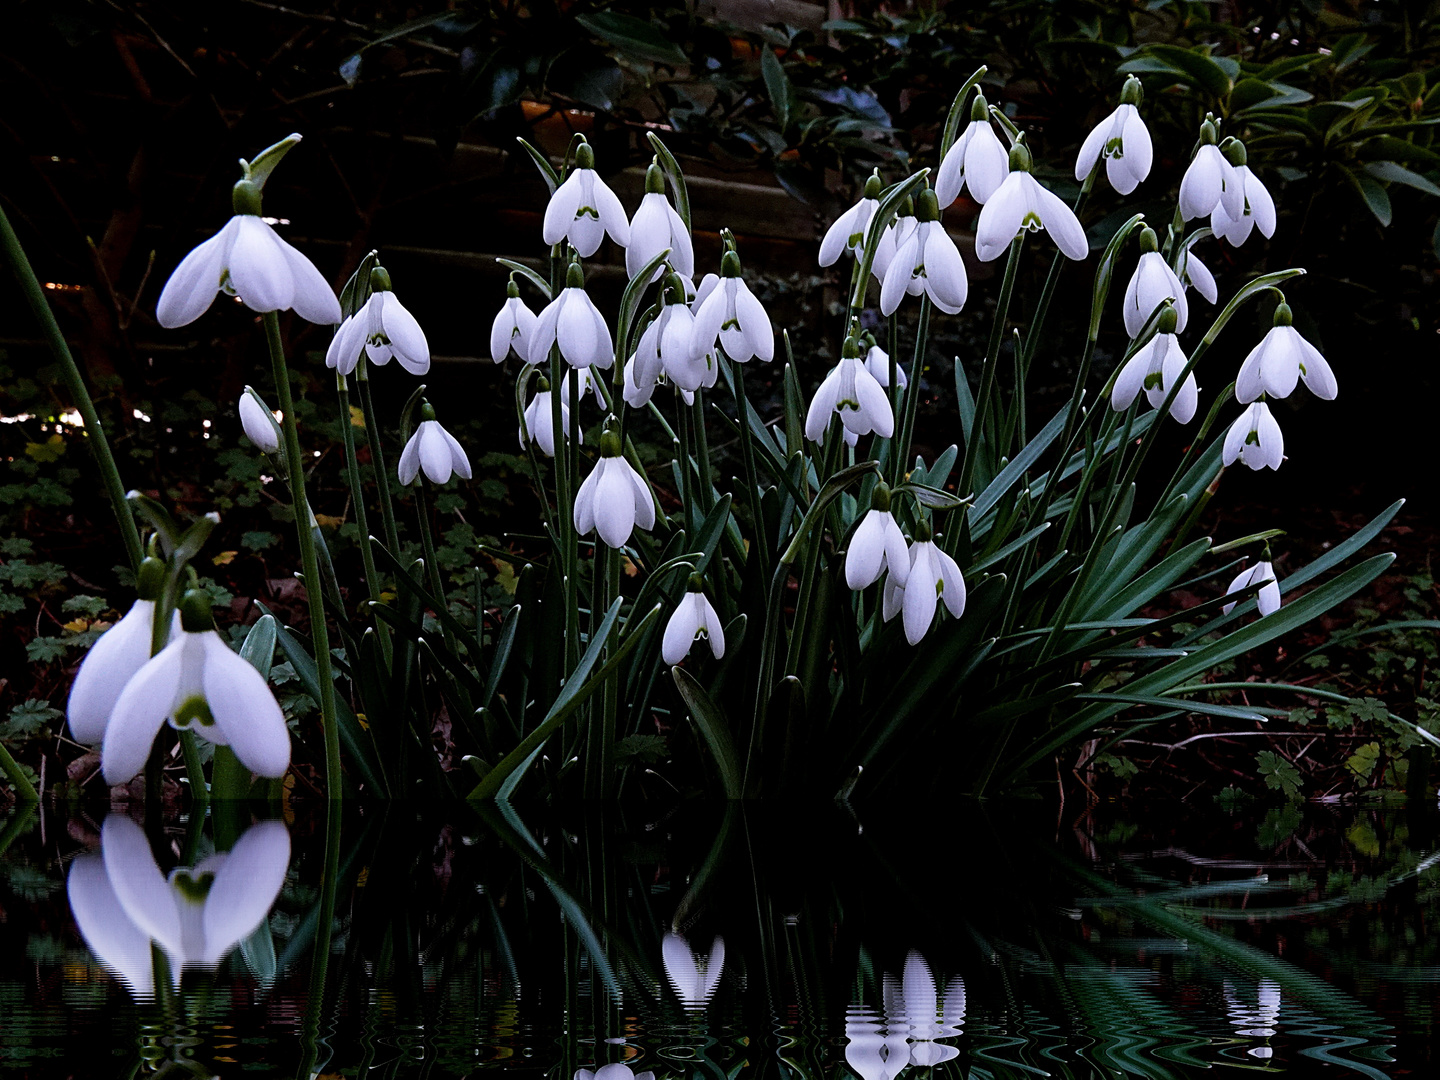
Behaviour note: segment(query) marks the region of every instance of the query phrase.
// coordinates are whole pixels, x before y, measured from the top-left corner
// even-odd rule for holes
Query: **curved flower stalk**
[[[669,982],[685,1008],[691,1010],[703,1009],[714,994],[722,975],[725,956],[724,940],[717,934],[707,956],[693,951],[685,938],[672,930],[664,936],[662,943],[662,963]]]
[[[1147,177],[1152,165],[1153,151],[1151,136],[1137,108],[1142,96],[1141,83],[1135,75],[1128,76],[1121,93],[1121,102],[1114,111],[1097,125],[1083,142],[1077,157],[1074,179],[1083,182],[1090,176],[1103,155],[1108,179],[1112,187],[1122,195],[1128,195]]]
[[[847,586],[854,591],[862,590],[877,581],[882,573],[889,572],[891,580],[902,586],[907,582],[910,568],[910,556],[905,539],[890,509],[892,495],[887,485],[879,481],[872,492],[871,506],[852,536],[845,558],[845,575]]]
[[[402,452],[398,467],[398,476],[402,485],[412,485],[421,471],[435,484],[446,484],[453,473],[467,480],[472,478],[471,467],[465,452],[458,442],[438,423],[434,409],[427,401],[421,405],[421,421]]]
[[[533,340],[538,318],[520,298],[518,285],[512,278],[507,285],[507,299],[493,320],[490,335],[490,346],[492,361],[498,365],[504,363],[512,353],[525,363],[530,363],[530,344]]]
[[[1276,209],[1269,191],[1248,167],[1246,149],[1238,140],[1227,139],[1221,149],[1233,163],[1236,182],[1244,200],[1235,200],[1240,206],[1240,213],[1232,213],[1233,208],[1224,198],[1217,203],[1211,213],[1211,228],[1215,235],[1228,241],[1232,246],[1240,247],[1256,227],[1267,239],[1273,237],[1276,227]]]
[[[928,295],[937,308],[948,314],[957,314],[962,308],[968,295],[968,279],[958,250],[939,220],[939,205],[934,191],[925,190],[916,199],[916,229],[896,252],[883,277],[880,302],[882,313],[888,316],[895,311],[904,295]]]
[[[614,346],[608,325],[585,291],[583,272],[578,264],[572,262],[567,271],[566,286],[543,310],[537,320],[527,359],[537,365],[545,360],[553,346],[558,344],[561,355],[572,366],[609,368],[614,361]]]
[[[1227,431],[1223,446],[1222,461],[1225,466],[1233,465],[1237,459],[1256,472],[1267,467],[1277,471],[1284,459],[1284,440],[1280,427],[1264,401],[1260,400],[1248,406]]]
[[[648,531],[655,525],[655,507],[648,485],[623,456],[619,435],[608,429],[601,436],[600,457],[591,473],[580,486],[574,502],[574,526],[581,536],[595,531],[609,548],[620,549],[626,544],[636,525]]]
[[[1301,380],[1310,391],[1323,400],[1334,400],[1338,393],[1338,386],[1332,369],[1323,356],[1293,328],[1293,311],[1282,301],[1276,308],[1272,328],[1255,348],[1251,350],[1242,364],[1236,380],[1236,397],[1240,403],[1247,404],[1256,400],[1262,395],[1282,399],[1288,396]]]
[[[838,413],[845,431],[856,436],[873,432],[887,439],[894,433],[894,416],[887,394],[858,356],[858,345],[854,338],[847,338],[842,359],[826,376],[817,389],[807,413],[804,430],[807,439],[818,442],[823,440],[832,415]]]
[[[554,457],[556,444],[551,401],[552,390],[548,381],[544,376],[539,376],[537,392],[523,412],[518,437],[522,450],[530,440],[548,457]],[[565,439],[570,429],[569,418],[568,383],[561,391],[561,437]],[[579,442],[583,445],[583,432],[578,432]]]
[[[687,656],[695,641],[703,638],[716,659],[724,658],[725,638],[722,624],[715,609],[703,592],[703,585],[699,575],[692,575],[685,595],[677,605],[666,626],[662,642],[662,659],[673,667]]]
[[[1189,220],[1210,215],[1223,202],[1227,218],[1238,220],[1244,213],[1244,193],[1241,178],[1216,143],[1218,133],[1212,115],[1208,114],[1200,129],[1200,145],[1183,176],[1179,194],[1179,207],[1183,220]]]
[[[1174,308],[1168,305],[1160,315],[1156,332],[1148,342],[1139,348],[1121,370],[1112,388],[1111,401],[1113,410],[1122,411],[1130,407],[1140,392],[1144,391],[1151,406],[1158,409],[1162,406],[1172,386],[1189,362],[1175,335],[1176,318]],[[1170,415],[1181,424],[1188,423],[1194,416],[1198,406],[1198,386],[1193,371],[1186,378],[1170,406]]]
[[[1000,187],[1009,171],[1009,154],[992,127],[988,103],[983,95],[977,92],[971,111],[971,120],[941,161],[935,181],[935,194],[942,209],[954,203],[964,188],[968,187],[972,200],[981,204],[987,202]]]
[[[1281,594],[1271,563],[1268,558],[1240,572],[1227,587],[1226,594],[1230,595],[1265,581],[1256,596],[1257,607],[1261,616],[1272,614],[1281,607]],[[1222,605],[1222,612],[1227,615],[1236,605],[1238,601]]]
[[[908,574],[902,584],[893,574],[888,578],[882,597],[882,617],[888,622],[896,613],[903,614],[902,622],[907,640],[912,646],[918,644],[933,623],[938,603],[942,600],[952,616],[958,619],[963,613],[966,601],[966,586],[962,575],[953,558],[933,542],[929,524],[922,519],[917,525],[915,542],[910,547]]]
[[[719,280],[701,300],[697,291],[692,349],[699,357],[714,350],[717,340],[731,361],[746,362],[754,357],[767,362],[774,358],[775,335],[769,316],[743,280],[739,257],[733,250],[723,255]]]
[[[865,368],[882,387],[888,388],[890,375],[890,358],[888,353],[877,344],[871,344],[865,353],[864,364]],[[908,385],[908,376],[898,362],[895,368],[897,389],[904,390]]]
[[[281,434],[273,413],[250,386],[246,386],[237,404],[243,432],[258,449],[267,454],[274,454],[279,450]]]
[[[117,700],[104,733],[101,755],[105,781],[111,785],[127,783],[143,768],[158,730],[166,721],[177,730],[192,730],[215,745],[229,745],[240,763],[262,777],[277,778],[285,774],[290,761],[290,737],[280,708],[264,679],[252,665],[229,648],[214,628],[208,593],[190,589],[179,604],[182,631],[162,650],[146,662],[127,684]]]
[[[1187,243],[1182,249],[1177,276],[1186,287],[1193,286],[1197,292],[1212,305],[1218,302],[1218,285],[1212,273],[1194,253],[1193,244]]]
[[[393,356],[410,375],[426,375],[430,366],[430,351],[425,334],[414,317],[400,302],[393,292],[390,274],[381,266],[375,265],[370,272],[370,294],[364,305],[341,324],[326,353],[326,365],[346,376],[355,370],[362,353],[376,366],[385,366]]]
[[[582,257],[588,258],[596,251],[607,232],[615,243],[623,247],[630,243],[630,226],[619,199],[594,169],[594,150],[583,141],[576,151],[574,167],[552,195],[547,207],[542,228],[544,243],[552,246],[566,238]]]
[[[822,239],[818,259],[820,267],[828,267],[837,262],[842,253],[849,253],[852,257],[859,258],[863,251],[865,237],[871,220],[879,205],[879,198],[883,185],[877,171],[866,180],[861,198],[833,222]]]
[[[1005,252],[1013,240],[1023,232],[1044,229],[1067,257],[1080,261],[1088,256],[1089,244],[1084,231],[1073,211],[1057,196],[1039,184],[1031,174],[1031,156],[1024,144],[1019,142],[1010,152],[1010,172],[994,195],[984,204],[976,228],[976,253],[981,261],[992,261]]]
[[[664,173],[657,161],[652,161],[646,172],[645,194],[630,224],[630,240],[626,250],[626,266],[628,277],[633,278],[656,256],[668,249],[671,268],[687,278],[693,278],[695,268],[692,239],[689,230],[666,196]],[[658,280],[664,271],[658,268],[650,280]]]
[[[1188,320],[1188,305],[1183,284],[1158,251],[1157,237],[1153,230],[1147,228],[1142,231],[1140,242],[1142,253],[1125,291],[1123,303],[1123,315],[1126,332],[1132,340],[1138,337],[1151,316],[1166,302],[1173,303],[1176,318],[1176,332],[1183,332]]]

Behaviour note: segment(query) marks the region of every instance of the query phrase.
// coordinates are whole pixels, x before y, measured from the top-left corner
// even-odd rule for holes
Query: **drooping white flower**
[[[1222,462],[1228,467],[1238,459],[1254,471],[1267,467],[1278,470],[1284,458],[1284,441],[1280,427],[1264,401],[1256,401],[1245,409],[1228,430],[1223,445]]]
[[[964,305],[968,292],[968,278],[958,250],[939,220],[938,204],[934,192],[926,190],[917,198],[916,229],[897,251],[883,276],[880,303],[882,313],[888,316],[895,311],[904,295],[927,295],[936,307],[948,314],[957,314]]]
[[[1194,287],[1199,294],[1211,304],[1218,303],[1218,285],[1213,275],[1201,260],[1195,255],[1192,244],[1187,243],[1182,250],[1179,267],[1177,275],[1184,285]]]
[[[672,930],[665,935],[662,944],[662,963],[669,982],[686,1009],[703,1009],[715,992],[723,971],[725,948],[723,940],[718,934],[714,939],[708,955],[702,955],[693,951],[685,938]]]
[[[237,407],[243,431],[253,444],[264,453],[273,454],[279,449],[280,435],[273,414],[259,399],[251,387],[247,386],[239,399]]]
[[[1188,362],[1174,332],[1176,322],[1173,308],[1167,306],[1161,313],[1155,334],[1130,357],[1116,379],[1111,394],[1112,408],[1119,412],[1128,408],[1143,389],[1152,407],[1159,409]],[[1185,379],[1170,406],[1170,415],[1180,423],[1189,423],[1198,408],[1198,387],[1193,371]]]
[[[398,477],[403,486],[414,482],[422,470],[431,483],[440,484],[447,483],[453,473],[467,480],[472,477],[471,467],[465,452],[458,442],[436,420],[433,407],[426,401],[421,408],[421,420],[402,452],[398,467]]]
[[[1123,314],[1125,329],[1131,339],[1138,337],[1149,319],[1166,301],[1173,304],[1176,316],[1176,332],[1184,331],[1188,318],[1188,304],[1185,297],[1185,291],[1178,277],[1157,250],[1157,239],[1153,231],[1147,228],[1142,233],[1141,244],[1143,252],[1124,293]]]
[[[905,539],[890,509],[890,491],[883,483],[877,483],[872,496],[871,506],[852,536],[845,558],[845,574],[847,586],[856,592],[871,585],[886,571],[903,587],[909,576],[910,558]]]
[[[662,656],[666,664],[675,665],[684,659],[697,639],[704,638],[716,660],[723,658],[725,650],[725,638],[722,624],[713,606],[705,596],[698,575],[692,577],[685,595],[679,602],[667,623],[662,640]]]
[[[935,193],[941,208],[948,207],[957,199],[963,188],[967,187],[974,202],[984,204],[998,190],[1009,170],[1009,154],[992,128],[988,104],[983,95],[977,93],[971,111],[971,120],[941,161],[935,181]]]
[[[597,384],[598,380],[593,367],[573,368],[564,376],[561,392],[562,403],[568,409],[574,407],[575,401],[582,401],[588,395],[594,398],[597,404],[602,404]]]
[[[1075,169],[1075,180],[1084,182],[1104,154],[1107,177],[1113,188],[1122,195],[1129,195],[1148,174],[1152,164],[1153,152],[1151,136],[1137,109],[1141,91],[1139,79],[1130,75],[1122,89],[1121,104],[1092,130],[1080,148]]]
[[[689,229],[666,197],[664,172],[657,163],[652,163],[647,170],[644,196],[630,224],[630,239],[626,249],[626,267],[629,277],[634,278],[651,259],[668,249],[668,261],[673,270],[688,278],[694,275],[694,258],[692,241]],[[657,280],[664,272],[663,265],[655,271],[650,281]]]
[[[1227,150],[1233,156],[1235,180],[1244,200],[1221,199],[1211,212],[1211,228],[1215,235],[1223,238],[1236,247],[1241,246],[1256,227],[1267,238],[1273,237],[1276,226],[1276,208],[1268,189],[1248,167],[1244,147],[1237,141],[1227,140]]]
[[[538,317],[531,342],[528,360],[535,364],[544,363],[552,347],[558,344],[561,355],[572,366],[609,368],[614,361],[614,346],[610,331],[602,315],[584,289],[583,273],[577,263],[568,268],[566,286],[542,311]]]
[[[1301,380],[1312,393],[1324,400],[1334,400],[1338,393],[1338,386],[1330,365],[1314,346],[1304,339],[1292,325],[1293,315],[1288,305],[1282,302],[1277,307],[1272,328],[1255,348],[1251,350],[1242,364],[1236,379],[1236,397],[1240,403],[1247,404],[1256,400],[1263,394],[1276,398],[1286,398]]]
[[[1075,260],[1085,259],[1089,252],[1089,244],[1084,231],[1073,211],[1057,196],[1042,186],[1030,173],[1030,154],[1022,143],[1011,149],[1010,172],[994,195],[984,205],[976,225],[976,253],[981,261],[991,261],[1005,253],[1012,241],[1022,232],[1045,229],[1064,254]]]
[[[653,528],[655,521],[654,501],[647,484],[623,456],[618,435],[608,430],[601,436],[601,455],[592,471],[579,488],[574,502],[574,522],[577,532],[582,535],[595,531],[608,546],[614,549],[624,547],[637,523],[645,531]]]
[[[393,356],[407,372],[418,376],[429,372],[430,352],[425,334],[414,317],[400,302],[392,290],[390,274],[378,265],[372,269],[370,277],[371,293],[363,306],[341,324],[327,351],[326,365],[345,375],[350,374],[358,364],[362,351],[372,364],[384,366]]]
[[[838,413],[844,428],[857,436],[874,432],[882,437],[892,436],[894,428],[894,417],[887,394],[857,355],[844,356],[826,376],[818,388],[808,410],[805,423],[805,435],[809,440],[819,442],[823,440],[833,414]],[[854,351],[853,339],[847,339],[846,349]]]
[[[865,238],[871,220],[878,207],[882,183],[877,172],[866,180],[861,198],[833,222],[822,239],[819,252],[819,265],[823,267],[832,266],[845,251],[857,258],[861,257]]]
[[[911,200],[907,198],[902,204],[899,214],[882,232],[877,243],[876,253],[872,263],[872,273],[877,281],[883,282],[890,265],[898,251],[913,234],[917,227],[918,223],[913,211]]]
[[[507,286],[507,300],[493,320],[490,336],[490,346],[492,361],[498,365],[504,363],[513,352],[523,363],[530,363],[530,345],[533,340],[538,318],[520,298],[518,286],[512,279]],[[537,358],[537,363],[545,358]]]
[[[565,237],[580,255],[587,258],[597,250],[607,231],[615,243],[626,247],[630,242],[630,226],[619,199],[594,169],[594,152],[587,142],[577,148],[573,169],[551,196],[544,217],[542,232],[546,245],[554,245]]]
[[[182,630],[131,678],[117,700],[104,733],[101,755],[103,774],[108,785],[127,783],[143,768],[159,728],[168,721],[177,730],[189,729],[216,745],[229,745],[242,765],[264,777],[277,778],[285,774],[290,760],[290,736],[281,710],[265,680],[251,664],[229,648],[213,626],[208,595],[192,589],[180,603]]]
[[[1179,194],[1179,206],[1183,219],[1188,220],[1209,215],[1223,202],[1229,219],[1238,219],[1244,212],[1244,195],[1242,182],[1234,167],[1215,143],[1217,132],[1209,116],[1201,126],[1201,145],[1184,173]]]
[[[1271,614],[1278,610],[1281,605],[1281,593],[1270,561],[1260,561],[1250,568],[1242,571],[1235,577],[1227,588],[1226,594],[1230,595],[1262,582],[1269,582],[1261,586],[1256,596],[1257,608],[1262,616]],[[1222,606],[1222,612],[1227,615],[1236,605],[1235,601]]]
[[[523,411],[521,424],[518,435],[522,450],[528,441],[533,440],[542,453],[553,458],[555,454],[556,440],[553,426],[552,393],[548,381],[541,379],[541,387]],[[570,431],[570,410],[567,402],[568,379],[560,400],[561,438],[567,438]],[[583,432],[579,432],[579,443],[583,444]]]
[[[877,344],[870,346],[866,353],[864,363],[866,369],[882,387],[889,388],[890,370],[890,357],[886,351]],[[895,367],[897,389],[904,390],[908,385],[908,377],[902,367],[897,363]]]
[[[920,641],[932,624],[938,602],[942,600],[952,616],[958,619],[963,613],[966,601],[966,586],[955,560],[930,540],[928,526],[922,526],[910,551],[910,569],[903,586],[903,624],[907,640],[913,646]]]
[[[696,356],[714,352],[717,340],[731,361],[746,362],[754,357],[767,362],[774,358],[775,336],[770,319],[763,306],[749,289],[742,277],[739,257],[732,251],[727,251],[723,258],[720,278],[704,298],[694,303],[695,323],[692,347]]]

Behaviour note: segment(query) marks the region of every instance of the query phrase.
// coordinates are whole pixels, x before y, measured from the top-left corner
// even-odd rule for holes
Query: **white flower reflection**
[[[683,936],[673,931],[666,934],[662,943],[662,963],[668,980],[686,1009],[703,1009],[715,992],[722,974],[725,956],[724,940],[716,935],[707,956],[694,952]]]
[[[628,1066],[621,1063],[612,1063],[600,1067],[598,1070],[578,1069],[574,1075],[574,1080],[654,1080],[654,1072],[648,1071],[637,1074]]]
[[[111,814],[102,827],[100,853],[76,858],[68,877],[67,893],[77,926],[90,951],[138,1000],[153,997],[155,990],[151,951],[152,941],[165,953],[177,988],[185,969],[215,970],[227,954],[261,925],[277,898],[289,864],[290,846],[287,829],[279,822],[266,822],[249,827],[229,852],[217,852],[191,867],[178,867],[164,876],[155,860],[143,830],[127,817]]]
[[[931,1067],[959,1057],[959,1048],[944,1040],[960,1035],[966,1008],[964,980],[957,976],[942,986],[923,957],[913,950],[907,957],[901,976],[882,975],[883,1011],[878,1014],[858,1005],[846,1010],[846,1060],[862,1080],[894,1080],[906,1066]]]
[[[1222,992],[1228,1020],[1236,1029],[1236,1034],[1253,1038],[1269,1039],[1276,1035],[1281,1008],[1281,991],[1279,985],[1270,979],[1260,979],[1254,1004],[1242,1001],[1236,987],[1228,980],[1223,981]],[[1273,1055],[1273,1048],[1267,1045],[1249,1047],[1246,1054],[1261,1059],[1270,1059]]]

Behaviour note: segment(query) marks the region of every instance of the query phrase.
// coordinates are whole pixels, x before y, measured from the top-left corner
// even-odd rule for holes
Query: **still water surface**
[[[50,812],[0,821],[0,1074],[7,1077],[148,1076],[461,1077],[497,1072],[553,1080],[632,1080],[872,1080],[1063,1076],[1176,1077],[1238,1070],[1365,1077],[1433,1076],[1440,994],[1440,862],[1435,814],[1321,807],[1226,814],[1193,808],[1061,813],[1030,807],[955,803],[913,810],[686,807],[664,811],[348,808],[342,817],[304,807],[270,820],[224,805],[202,818]]]

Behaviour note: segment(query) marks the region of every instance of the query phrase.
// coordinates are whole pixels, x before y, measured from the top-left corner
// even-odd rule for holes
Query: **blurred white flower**
[[[715,992],[722,974],[725,956],[724,940],[717,934],[707,956],[694,952],[681,934],[671,931],[665,935],[662,944],[662,963],[668,979],[686,1009],[701,1009],[706,1005]]]
[[[890,375],[890,358],[888,353],[878,345],[873,345],[867,350],[864,360],[864,366],[882,387],[888,387]],[[903,368],[897,363],[895,367],[897,389],[904,390],[908,385],[908,377]]]
[[[458,442],[437,421],[432,407],[427,403],[422,406],[421,420],[402,452],[398,467],[398,477],[403,486],[414,482],[421,471],[435,484],[447,483],[453,473],[467,480],[472,477],[471,467],[465,452]]]
[[[552,195],[546,209],[542,229],[544,243],[554,245],[566,237],[579,255],[587,258],[597,251],[606,231],[615,243],[626,247],[630,242],[630,227],[619,199],[594,169],[594,151],[587,143],[582,143],[576,150],[574,167]]]
[[[1224,465],[1231,466],[1237,459],[1254,471],[1268,467],[1277,471],[1284,458],[1284,441],[1280,427],[1264,401],[1256,401],[1245,409],[1228,430],[1224,441],[1222,459]]]
[[[1269,582],[1261,586],[1256,598],[1257,606],[1262,616],[1271,614],[1278,610],[1281,605],[1281,594],[1271,563],[1267,561],[1259,561],[1251,568],[1241,571],[1232,581],[1226,590],[1227,596],[1262,582]],[[1236,605],[1235,601],[1222,606],[1222,612],[1227,615]]]
[[[264,453],[272,454],[278,451],[280,444],[280,435],[273,414],[258,398],[252,387],[246,386],[238,402],[237,407],[244,433],[254,445]]]
[[[628,1066],[621,1063],[612,1063],[600,1067],[598,1070],[578,1069],[574,1075],[574,1080],[656,1080],[652,1071],[647,1071],[637,1074]]]

